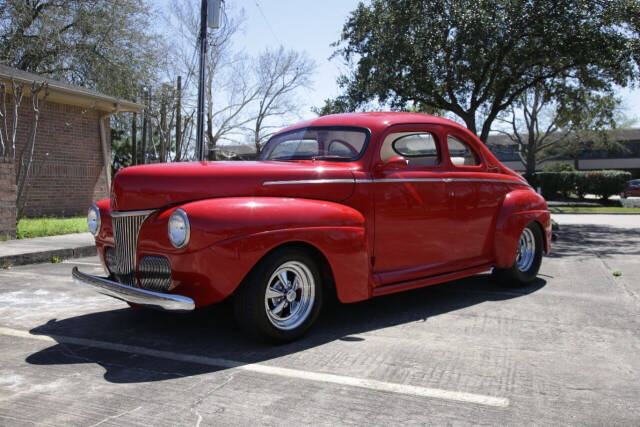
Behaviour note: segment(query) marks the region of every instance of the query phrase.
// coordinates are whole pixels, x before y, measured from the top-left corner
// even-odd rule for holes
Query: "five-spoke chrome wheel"
[[[520,237],[515,263],[518,269],[523,272],[529,271],[534,261],[536,253],[536,241],[533,233],[530,228],[526,227],[523,231]]]
[[[306,265],[297,261],[288,261],[279,266],[270,277],[265,292],[264,302],[267,316],[272,325],[281,330],[289,330],[297,328],[307,319],[313,308],[315,297],[315,284],[313,275]]]

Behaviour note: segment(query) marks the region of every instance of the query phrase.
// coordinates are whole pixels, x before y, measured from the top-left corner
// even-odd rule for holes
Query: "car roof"
[[[404,124],[438,124],[451,126],[469,133],[467,128],[453,121],[444,118],[420,113],[398,112],[360,112],[356,113],[349,113],[329,115],[307,120],[288,127],[277,133],[286,132],[295,129],[314,126],[349,126],[364,127],[369,129],[373,132],[382,130],[390,126]]]

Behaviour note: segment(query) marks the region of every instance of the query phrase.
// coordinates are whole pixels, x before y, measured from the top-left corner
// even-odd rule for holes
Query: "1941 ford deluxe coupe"
[[[527,284],[536,278],[543,254],[550,251],[551,223],[546,202],[519,175],[502,165],[473,134],[453,121],[426,115],[407,113],[357,113],[321,117],[289,127],[272,136],[255,161],[173,163],[128,167],[114,177],[110,199],[98,201],[90,210],[87,218],[108,277],[92,276],[73,269],[74,280],[137,307],[142,306],[174,311],[188,311],[232,298],[237,321],[248,334],[277,341],[287,341],[299,337],[312,325],[329,293],[334,293],[341,302],[347,303],[460,278],[493,269],[502,282],[509,285]]]

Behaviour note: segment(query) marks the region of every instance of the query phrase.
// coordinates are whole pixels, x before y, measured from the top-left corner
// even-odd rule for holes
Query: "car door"
[[[375,235],[374,240],[374,278],[378,286],[423,277],[448,271],[455,258],[452,246],[453,206],[447,192],[445,177],[446,168],[444,163],[438,126],[424,126],[418,127],[398,127],[387,133],[380,147],[374,178]],[[402,155],[407,161],[407,168],[403,170],[380,170],[381,165],[390,158]]]
[[[480,150],[476,148],[468,135],[457,129],[451,128],[446,130],[446,153],[445,162],[449,163],[450,170],[448,186],[449,194],[453,199],[456,239],[465,243],[456,246],[456,258],[460,269],[482,264],[489,261],[492,255],[495,221],[507,188],[505,184],[500,182],[499,177],[488,168]]]

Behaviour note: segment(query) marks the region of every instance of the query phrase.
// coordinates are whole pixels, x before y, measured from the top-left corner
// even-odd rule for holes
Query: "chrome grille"
[[[111,271],[118,281],[126,285],[137,286],[136,271],[136,259],[138,235],[141,225],[151,212],[147,211],[139,212],[112,212],[112,220],[114,232],[115,251],[114,264],[109,266]]]
[[[171,266],[169,261],[166,257],[152,256],[145,256],[140,261],[139,268],[140,286],[146,290],[165,292],[169,290],[171,285]]]

